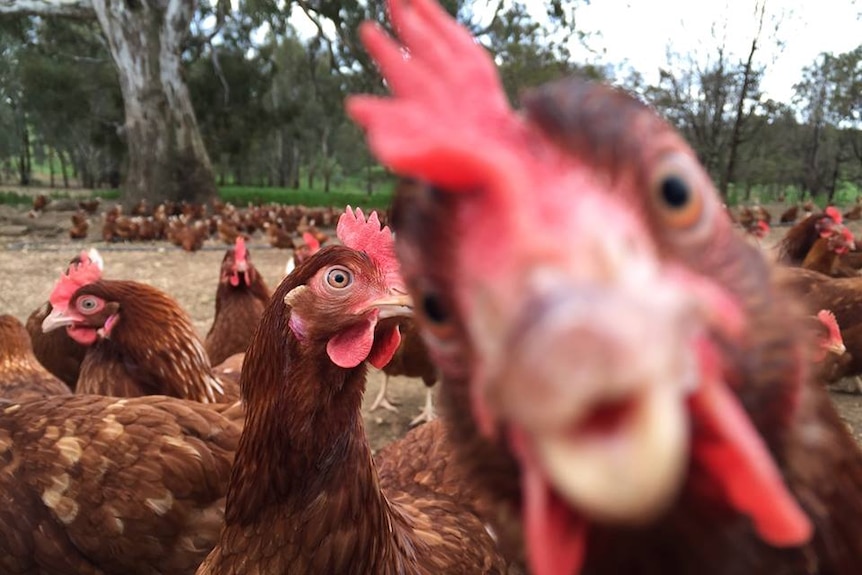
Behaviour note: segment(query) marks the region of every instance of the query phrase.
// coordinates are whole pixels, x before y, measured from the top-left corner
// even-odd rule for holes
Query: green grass
[[[792,204],[801,201],[802,195],[802,189],[796,186],[787,186],[783,188],[774,186],[770,187],[757,185],[752,187],[750,198],[750,203],[757,199],[762,203],[773,203],[779,201],[779,196],[783,194],[785,203]],[[848,181],[843,181],[838,184],[832,201],[837,205],[844,206],[855,203],[856,199],[862,192],[858,186]],[[736,188],[731,185],[728,196],[728,205],[733,206],[748,203],[745,199],[746,195],[744,187]],[[811,199],[819,208],[825,208],[829,197],[825,194],[821,194]]]
[[[74,196],[66,191],[57,191],[46,194],[51,200],[68,199],[72,198],[82,200],[95,197],[101,198],[104,200],[117,200],[120,196],[120,191],[115,189],[111,190],[104,189],[102,190],[97,190],[90,194],[77,194]],[[0,191],[0,204],[13,205],[31,205],[36,195],[24,194],[12,191]]]

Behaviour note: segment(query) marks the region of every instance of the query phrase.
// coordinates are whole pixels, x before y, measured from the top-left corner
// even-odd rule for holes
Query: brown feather
[[[5,496],[0,511],[0,570],[6,573],[191,574],[215,543],[222,523],[225,491],[242,420],[232,419],[203,404],[165,397],[119,399],[96,396],[71,396],[0,406],[0,490]]]
[[[241,382],[248,415],[232,474],[226,510],[226,526],[220,541],[199,570],[198,575],[250,573],[504,573],[502,564],[481,521],[451,498],[427,485],[389,473],[386,486],[379,478],[369,448],[360,411],[366,375],[364,362],[352,369],[339,368],[325,355],[328,339],[361,320],[337,304],[341,300],[320,301],[307,289],[292,299],[292,308],[284,304],[285,295],[306,284],[320,270],[335,264],[362,271],[361,278],[374,278],[371,258],[342,246],[326,247],[298,267],[276,290],[246,355]],[[394,466],[429,445],[421,443],[406,447],[414,438],[410,434],[393,449]],[[288,324],[289,316],[302,309],[304,339],[299,341]]]
[[[45,369],[38,361],[33,353],[29,336],[24,326],[12,315],[0,315],[0,397],[18,401],[23,401],[61,395],[69,395],[71,391],[69,387]]]

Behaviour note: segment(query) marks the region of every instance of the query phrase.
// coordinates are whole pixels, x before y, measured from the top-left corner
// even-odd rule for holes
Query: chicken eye
[[[666,166],[660,170],[653,184],[653,192],[662,222],[673,229],[688,229],[693,227],[701,221],[704,211],[704,190],[697,184],[699,180],[695,175],[693,162],[690,158],[672,157],[665,162]]]
[[[80,312],[87,314],[92,313],[101,309],[101,300],[95,297],[91,296],[86,296],[79,299],[77,303],[77,307]]]
[[[326,275],[326,281],[328,285],[334,288],[341,289],[348,287],[352,283],[353,279],[352,273],[348,270],[344,268],[337,267],[329,270]]]
[[[445,324],[449,318],[448,312],[446,308],[439,297],[434,294],[425,294],[422,300],[422,308],[425,315],[432,323],[440,325],[441,324]]]

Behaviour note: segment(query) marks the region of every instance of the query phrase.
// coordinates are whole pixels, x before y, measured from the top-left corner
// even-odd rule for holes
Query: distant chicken
[[[442,377],[439,399],[457,457],[500,511],[492,523],[507,553],[524,551],[533,575],[618,574],[856,574],[862,561],[862,453],[819,382],[811,379],[814,346],[796,298],[778,283],[768,259],[732,230],[710,177],[685,139],[651,109],[623,91],[575,77],[553,82],[525,94],[523,111],[513,111],[490,53],[433,0],[390,0],[389,10],[396,41],[379,24],[365,24],[359,34],[394,96],[351,96],[346,112],[365,130],[371,152],[388,168],[405,179],[393,199],[392,219],[403,276],[415,303],[416,318]]]
[[[234,464],[225,511],[226,525],[218,544],[198,570],[198,575],[256,573],[399,574],[505,574],[505,567],[486,528],[464,500],[444,493],[461,486],[423,485],[412,473],[398,474],[399,461],[392,461],[385,482],[379,480],[365,434],[360,410],[368,362],[380,368],[387,363],[399,344],[398,326],[379,321],[408,312],[388,227],[381,229],[375,213],[367,221],[360,210],[342,215],[337,232],[344,245],[327,247],[305,261],[276,289],[246,356],[241,382],[248,416]],[[425,432],[403,438],[388,452],[403,460],[405,467],[439,445],[417,442],[431,437]]]
[[[781,214],[780,219],[780,223],[795,223],[798,218],[799,208],[798,204],[790,207]]]
[[[238,390],[224,385],[215,375],[203,346],[188,316],[175,300],[154,287],[136,282],[101,279],[101,272],[91,264],[84,262],[71,267],[58,281],[50,297],[53,309],[43,322],[43,330],[49,332],[62,327],[75,342],[89,347],[81,367],[75,393],[132,397],[146,395],[165,395],[208,403],[229,402],[238,399]]]
[[[814,356],[814,360],[818,371],[817,378],[826,383],[831,383],[837,381],[846,375],[848,369],[848,365],[852,360],[852,356],[848,353],[837,321],[833,313],[828,310],[820,310],[812,319],[812,324],[811,328],[814,332],[817,343],[817,350]]]
[[[86,239],[88,234],[89,224],[86,212],[79,210],[71,216],[71,220],[72,224],[70,228],[69,233],[71,239]]]
[[[273,248],[285,249],[293,247],[291,233],[283,228],[278,222],[265,222],[263,225],[265,231],[265,235],[268,242]]]
[[[858,220],[862,219],[862,196],[857,197],[855,205],[849,211],[844,214],[844,217],[848,220]]]
[[[209,231],[207,222],[200,220],[189,221],[187,217],[183,216],[169,221],[167,232],[167,238],[170,242],[186,251],[193,252],[200,250],[202,248],[205,241],[209,236]],[[189,208],[189,212],[194,212],[194,208]]]
[[[69,387],[45,369],[38,361],[33,353],[29,336],[23,324],[12,315],[0,315],[0,398],[21,401],[71,394]]]
[[[218,365],[234,354],[245,352],[259,323],[260,317],[270,298],[270,291],[264,279],[252,263],[243,238],[240,236],[235,239],[235,246],[227,250],[221,266],[218,286],[216,291],[214,320],[205,340],[205,348],[212,365]]]
[[[421,335],[414,321],[410,318],[404,318],[398,321],[401,334],[401,344],[390,362],[382,368],[384,379],[376,397],[369,409],[373,411],[380,407],[394,411],[398,410],[386,394],[390,376],[404,376],[414,378],[421,378],[426,387],[426,400],[421,413],[409,422],[411,426],[430,421],[435,417],[433,402],[433,388],[438,379],[438,369],[431,361]]]
[[[74,391],[76,387],[81,365],[86,354],[88,348],[72,339],[65,330],[57,330],[47,333],[43,331],[42,326],[44,320],[53,311],[53,305],[48,301],[31,313],[27,321],[26,327],[30,337],[34,354],[41,364],[51,373],[61,380]],[[104,262],[102,256],[95,248],[91,248],[72,259],[67,270],[72,266],[82,263],[94,266],[91,270],[92,277],[100,277],[104,267]]]
[[[302,241],[298,243],[294,242],[294,253],[288,261],[285,268],[285,275],[289,275],[297,266],[303,262],[310,256],[316,253],[320,250],[320,243],[315,236],[308,232],[302,233]]]
[[[236,405],[220,410],[202,404],[163,396],[122,399],[97,396],[65,396],[19,403],[0,404],[0,493],[4,494],[0,514],[0,572],[11,574],[62,574],[147,575],[156,573],[190,575],[214,545],[222,525],[227,484],[242,425],[242,412]]]
[[[796,265],[814,271],[837,277],[846,277],[858,275],[855,270],[844,264],[843,257],[851,250],[856,249],[854,235],[843,225],[843,217],[837,209],[830,206],[821,214],[809,217],[792,227],[778,245],[778,261],[788,265]]]

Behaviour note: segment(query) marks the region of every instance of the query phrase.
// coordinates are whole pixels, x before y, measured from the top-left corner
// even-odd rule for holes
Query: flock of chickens
[[[310,247],[272,293],[256,272],[241,233],[223,259],[212,328],[203,342],[171,297],[143,283],[104,279],[102,259],[93,251],[77,255],[25,327],[9,316],[0,319],[3,400],[0,412],[0,573],[403,574],[856,574],[862,560],[862,453],[837,414],[824,383],[856,372],[855,242],[836,209],[813,213],[786,233],[777,264],[734,226],[689,145],[653,111],[622,92],[574,77],[527,92],[522,112],[511,110],[492,59],[434,0],[389,0],[389,12],[397,40],[373,24],[363,25],[360,35],[394,96],[351,96],[346,105],[379,161],[404,178],[395,193],[388,224],[349,208],[337,217],[336,241]],[[372,456],[360,411],[369,363],[437,381],[440,414]]]

